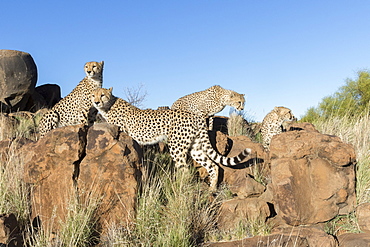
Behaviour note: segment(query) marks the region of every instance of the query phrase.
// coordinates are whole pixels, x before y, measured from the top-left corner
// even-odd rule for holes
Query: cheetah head
[[[94,61],[92,62],[87,62],[84,67],[84,70],[87,76],[88,77],[94,79],[101,79],[102,77],[104,62],[105,61],[98,62],[94,62]]]
[[[239,111],[243,110],[244,108],[245,101],[244,94],[240,94],[235,92],[232,92],[229,99],[230,101],[229,105],[235,108]]]
[[[293,114],[289,108],[283,107],[279,106],[281,107],[275,107],[274,110],[277,114],[280,119],[284,121],[297,121],[297,119]]]
[[[112,87],[108,89],[103,88],[99,88],[93,91],[92,94],[91,98],[93,106],[97,109],[100,110],[107,110],[111,105],[112,100],[115,98],[112,93],[113,88]]]

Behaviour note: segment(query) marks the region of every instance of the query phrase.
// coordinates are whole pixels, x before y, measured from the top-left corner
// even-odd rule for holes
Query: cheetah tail
[[[234,166],[240,164],[247,156],[251,154],[252,150],[249,148],[247,148],[245,149],[236,156],[232,157],[225,157],[219,154],[212,148],[212,149],[207,151],[207,155],[215,162],[221,164],[225,166]]]

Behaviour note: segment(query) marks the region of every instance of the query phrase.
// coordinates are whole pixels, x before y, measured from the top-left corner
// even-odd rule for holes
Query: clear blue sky
[[[344,84],[346,78],[355,78],[357,70],[370,68],[370,1],[343,0],[331,1],[297,1],[260,0],[248,1],[219,0],[127,1],[30,1],[0,1],[1,16],[0,29],[0,49],[11,49],[25,51],[32,55],[37,65],[39,75],[38,84],[55,83],[62,87],[62,97],[69,93],[84,76],[83,66],[86,61],[105,61],[103,87],[113,87],[115,95],[125,98],[124,88],[134,88],[143,83],[147,93],[145,107],[155,109],[159,106],[171,105],[176,99],[190,93],[203,90],[215,84],[246,94],[247,98],[245,109],[247,114],[259,122],[275,106],[290,107],[296,116],[301,117],[309,107],[317,105],[323,97],[333,93]],[[228,116],[229,106],[221,113]]]

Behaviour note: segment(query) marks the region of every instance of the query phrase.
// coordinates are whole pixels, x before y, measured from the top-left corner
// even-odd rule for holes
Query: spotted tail
[[[202,149],[205,154],[216,163],[221,164],[225,166],[234,166],[240,163],[250,154],[251,154],[251,149],[249,148],[244,149],[243,151],[236,156],[232,157],[226,157],[221,155],[215,151],[211,145],[210,141],[206,130],[200,132],[201,135]]]

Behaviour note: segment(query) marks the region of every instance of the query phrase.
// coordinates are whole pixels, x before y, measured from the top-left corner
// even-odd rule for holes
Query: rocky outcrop
[[[355,206],[355,154],[352,146],[344,143],[337,137],[320,134],[311,124],[294,124],[290,131],[275,136],[271,143],[270,152],[266,152],[261,144],[255,143],[246,137],[230,137],[220,132],[214,132],[210,139],[215,149],[223,155],[234,156],[248,146],[254,151],[242,164],[234,167],[220,167],[220,185],[227,184],[233,198],[223,202],[218,211],[217,227],[220,231],[231,232],[241,224],[255,221],[266,222],[274,229],[269,236],[260,236],[227,243],[213,243],[209,246],[338,246],[336,240],[322,230],[321,222],[325,222],[341,214],[353,213]],[[117,127],[104,123],[94,125],[89,129],[81,125],[59,128],[49,132],[45,137],[37,142],[31,142],[25,139],[0,142],[0,158],[5,159],[10,146],[15,145],[19,149],[25,163],[25,180],[31,187],[32,217],[56,231],[60,228],[59,222],[64,222],[68,210],[65,206],[71,198],[77,198],[81,204],[95,198],[99,205],[96,209],[96,229],[104,235],[106,229],[113,225],[130,228],[134,222],[137,197],[141,175],[140,171],[141,149],[129,136],[118,132]],[[355,209],[361,231],[369,232],[369,204],[363,203]],[[351,246],[356,236],[364,243],[369,235],[346,235],[346,238],[339,238],[339,242],[345,246]]]
[[[77,169],[85,153],[86,139],[86,129],[81,125],[77,125],[66,128],[59,128],[52,132],[48,132],[48,137],[24,146],[23,145],[21,153],[24,154],[23,160],[24,160],[25,181],[31,186],[32,218],[38,217],[42,224],[49,227],[55,231],[59,228],[59,222],[65,221],[67,214],[67,202],[73,199],[75,195],[75,180],[78,174]]]
[[[302,225],[313,224],[330,220],[339,214],[347,214],[353,211],[356,202],[355,193],[355,168],[354,166],[356,157],[354,149],[351,145],[343,143],[338,137],[326,135],[311,131],[289,131],[273,137],[270,148],[272,189],[273,189],[274,201],[277,214],[289,225]]]
[[[36,112],[36,111],[45,107],[50,108],[56,104],[61,98],[61,91],[59,86],[55,84],[46,84],[36,87],[37,79],[38,77],[36,65],[31,55],[25,52],[13,50],[0,50],[0,109],[2,113],[6,112],[27,111]]]
[[[30,54],[24,52],[12,50],[0,50],[0,103],[2,112],[6,112],[24,110],[28,110],[26,107],[31,98],[37,81],[37,68],[35,63]]]
[[[139,146],[133,139],[126,135],[119,135],[118,131],[118,127],[106,124],[95,124],[88,132],[87,137],[86,154],[79,166],[79,174],[77,183],[80,193],[86,193],[88,196],[93,190],[97,197],[102,198],[100,204],[99,209],[97,213],[100,217],[99,224],[103,232],[110,226],[115,225],[130,228],[135,219],[136,214],[135,212],[138,189],[138,182],[141,178],[140,165],[141,150]]]
[[[324,247],[334,247],[338,246],[336,240],[331,236],[327,234],[321,230],[315,228],[305,227],[299,227],[295,228],[285,228],[277,231],[267,236],[257,236],[236,241],[213,243],[205,245],[208,247],[249,247],[253,246],[264,247],[278,247],[282,246],[287,247],[315,247],[319,246]]]
[[[31,187],[32,218],[37,218],[40,223],[56,231],[60,228],[59,222],[63,222],[68,214],[66,206],[69,201],[77,199],[82,203],[94,200],[99,200],[95,215],[99,215],[96,228],[101,229],[110,224],[118,224],[130,225],[135,214],[135,205],[140,175],[139,169],[140,161],[137,146],[132,139],[124,135],[118,135],[117,127],[105,123],[95,125],[87,131],[85,127],[81,125],[72,126],[56,129],[50,132],[40,141],[23,146],[21,152],[24,156],[25,166],[25,180]]]

